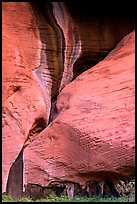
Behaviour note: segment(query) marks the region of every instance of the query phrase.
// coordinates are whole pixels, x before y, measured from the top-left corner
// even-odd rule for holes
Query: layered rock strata
[[[36,6],[26,2],[20,3],[10,2],[12,3],[2,3],[3,15],[2,29],[3,53],[2,65],[3,69],[2,83],[3,115],[3,128],[2,132],[3,136],[3,150],[2,154],[3,158],[3,170],[2,174],[3,178],[3,192],[7,191],[11,193],[11,189],[13,189],[12,183],[18,183],[17,190],[21,184],[23,179],[21,179],[21,183],[16,180],[15,173],[20,177],[22,177],[22,170],[18,171],[18,172],[14,169],[17,163],[22,166],[22,163],[18,163],[18,160],[22,162],[22,158],[18,157],[25,147],[31,143],[35,138],[56,116],[56,112],[54,107],[54,103],[59,92],[64,86],[72,80],[72,72],[73,62],[78,57],[75,55],[69,58],[69,53],[75,49],[75,35],[73,31],[74,26],[71,18],[61,3],[57,5],[53,2],[54,9],[51,8],[52,4],[47,5],[46,3],[43,11],[37,10]],[[64,15],[66,26],[61,29],[59,25],[61,23],[58,17],[56,21],[54,16],[58,16]],[[15,179],[8,179],[8,174]],[[65,73],[69,77],[62,77]],[[61,7],[59,11],[57,6]],[[18,12],[20,13],[20,17],[18,17]],[[71,38],[71,42],[67,41]],[[67,62],[68,58],[71,62]],[[7,183],[8,183],[8,187],[6,188]],[[67,35],[69,32],[69,38]]]
[[[6,187],[8,179],[9,172],[12,165],[15,161],[19,154],[28,136],[29,132],[33,125],[35,121],[35,119],[40,117],[44,118],[46,124],[48,121],[48,107],[44,100],[42,93],[33,77],[32,73],[32,69],[39,66],[40,62],[40,50],[41,44],[35,16],[34,15],[30,4],[25,2],[16,3],[14,2],[3,2],[2,5],[2,107],[2,148],[2,181],[2,191],[6,192]]]
[[[22,195],[23,186],[29,183],[46,186],[53,181],[62,181],[66,180],[79,183],[85,186],[85,182],[91,179],[110,179],[131,177],[134,171],[134,122],[130,121],[131,112],[134,117],[134,78],[133,74],[134,66],[133,62],[134,48],[134,34],[129,35],[121,43],[106,59],[90,70],[79,77],[71,85],[65,86],[68,84],[81,73],[92,66],[108,54],[123,37],[133,30],[133,20],[130,18],[112,18],[112,24],[107,16],[100,18],[96,16],[89,17],[90,21],[84,20],[83,16],[74,15],[69,6],[61,2],[38,3],[20,2],[2,2],[2,9],[2,107],[2,147],[2,192],[6,192],[12,195],[16,199]],[[115,101],[115,105],[110,106],[111,98]],[[102,122],[102,118],[107,117],[106,122]],[[109,124],[111,131],[105,126]],[[118,148],[118,154],[114,154]],[[114,162],[110,161],[113,156]],[[127,164],[123,163],[126,159]],[[103,148],[105,146],[105,154]],[[129,97],[124,95],[129,94]]]
[[[135,81],[134,77],[135,65],[134,51],[135,53],[134,42],[134,32],[133,32],[122,39],[122,40],[112,52],[102,61],[81,75],[62,90],[58,97],[57,104],[58,117],[48,126],[30,146],[25,149],[24,156],[24,173],[25,183],[36,183],[46,187],[50,182],[67,180],[85,185],[86,181],[95,179],[96,180],[106,179],[116,182],[120,179],[132,178],[134,174],[134,149],[135,145],[134,120],[134,107]]]

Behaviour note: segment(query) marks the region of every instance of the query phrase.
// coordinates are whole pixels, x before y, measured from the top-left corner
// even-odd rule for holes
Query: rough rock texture
[[[72,80],[73,76],[73,66],[76,60],[77,60],[81,53],[81,45],[80,34],[76,28],[76,27],[70,14],[68,9],[63,5],[63,2],[52,2],[53,6],[53,13],[61,29],[62,29],[65,41],[64,46],[65,46],[64,49],[64,69],[61,83],[60,90],[65,87],[65,85],[69,83]]]
[[[133,51],[133,42],[129,52],[129,44],[125,44],[117,51],[112,52],[107,58],[91,70],[77,78],[77,80],[63,90],[62,89],[82,72],[90,68],[108,54],[122,38],[133,30],[134,26],[134,21],[131,15],[117,18],[108,16],[90,16],[81,14],[81,12],[76,13],[71,10],[70,6],[62,2],[3,2],[2,5],[2,147],[2,192],[8,191],[15,199],[21,194],[24,185],[31,181],[35,184],[46,185],[52,180],[67,179],[82,183],[93,177],[98,177],[97,172],[99,168],[102,173],[102,177],[107,174],[105,172],[107,166],[108,176],[112,171],[115,175],[128,176],[132,170],[130,162],[134,161],[133,160],[131,148],[134,144],[129,135],[134,129],[130,119],[131,113],[134,109],[134,98],[123,95],[133,91],[133,73],[130,69],[132,65],[133,61],[128,61],[131,56],[129,53]],[[114,157],[117,162],[110,161],[110,168],[107,162],[108,158],[112,158],[116,148],[120,151]],[[95,150],[95,145],[96,139],[99,145],[105,144],[106,153],[102,156],[103,148],[102,149],[97,145]],[[110,130],[105,127],[109,125],[115,127]],[[124,167],[124,160],[127,160],[127,167]],[[117,158],[123,151],[123,157]],[[102,118],[106,117],[106,121],[102,122]],[[114,138],[114,134],[117,139],[115,145]],[[110,105],[112,99],[116,102]],[[119,111],[119,105],[121,105],[121,111]],[[123,129],[119,124],[123,123]],[[42,135],[38,133],[44,130]],[[126,145],[130,146],[127,151]],[[120,138],[125,136],[125,140]],[[118,165],[123,162],[122,166]],[[128,165],[130,168],[127,172]],[[54,119],[58,116],[57,120]],[[30,147],[28,145],[32,143]]]
[[[59,94],[59,91],[67,84],[72,80],[73,76],[73,65],[78,57],[81,50],[77,32],[74,26],[71,16],[64,6],[62,2],[55,2],[49,3],[45,2],[42,4],[38,2],[32,3],[32,7],[37,17],[38,26],[40,34],[40,38],[42,43],[41,58],[41,65],[34,70],[34,73],[37,80],[42,89],[43,92],[47,92],[52,98]]]
[[[29,4],[24,2],[19,3],[11,2],[9,3],[2,3],[2,107],[2,115],[3,119],[2,124],[2,146],[3,144],[2,153],[2,159],[3,163],[2,168],[2,174],[3,184],[2,188],[4,192],[5,191],[10,167],[13,163],[21,150],[31,128],[36,118],[40,117],[44,117],[47,123],[47,116],[48,108],[45,102],[37,84],[35,80],[33,79],[32,70],[35,67],[39,66],[40,60],[40,46],[39,35],[36,23],[35,17]]]
[[[3,191],[5,191],[10,167],[16,159],[22,148],[30,143],[39,132],[42,131],[49,122],[51,103],[51,98],[58,94],[64,68],[63,62],[64,58],[62,55],[62,49],[65,50],[65,45],[63,45],[63,41],[62,32],[53,18],[46,4],[45,11],[46,15],[43,17],[41,13],[38,12],[34,6],[27,2],[17,3],[12,2],[8,3],[2,3],[3,17],[2,26],[2,48],[3,52],[2,65],[3,69],[2,76],[2,81],[3,119],[3,128],[2,132],[3,136],[3,150],[2,154],[3,158],[3,170],[2,174],[3,178]],[[70,32],[71,36],[69,37],[73,37],[73,29],[72,31],[73,24],[71,19],[68,31],[66,25],[65,32]],[[73,50],[73,42],[72,40],[66,51],[67,53],[70,46]],[[73,78],[70,76],[63,84],[70,82]],[[66,23],[69,21],[66,13]],[[41,119],[44,122],[40,123]]]
[[[64,88],[58,97],[57,104],[58,116],[39,136],[32,144],[25,149],[24,154],[24,173],[25,183],[36,183],[44,186],[54,180],[67,180],[77,182],[83,185],[87,180],[98,179],[96,180],[106,179],[115,181],[121,178],[131,178],[134,174],[134,149],[135,145],[134,140],[135,135],[134,130],[134,93],[135,85],[134,76],[135,66],[134,49],[135,39],[134,32],[133,32],[122,39],[122,40],[110,54],[102,61],[81,75],[75,80]]]

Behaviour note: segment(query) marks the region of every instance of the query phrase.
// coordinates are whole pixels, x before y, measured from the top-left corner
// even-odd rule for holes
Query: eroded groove
[[[35,73],[35,77],[38,77],[37,81],[39,81],[39,85],[42,87],[46,93],[48,88],[49,92],[49,93],[51,97],[53,97],[58,94],[61,81],[64,69],[64,57],[65,41],[63,33],[61,29],[58,24],[57,24],[52,12],[52,5],[50,2],[46,2],[42,4],[37,2],[36,4],[36,1],[33,5],[33,8],[36,15],[42,46],[41,53],[40,66],[36,68],[33,72]],[[49,78],[51,82],[50,84],[49,82]]]
[[[16,200],[22,197],[23,189],[23,150],[21,150],[17,158],[13,164],[12,165],[9,172],[7,184],[6,189],[6,194],[11,195],[14,200]]]
[[[80,53],[81,48],[80,44],[79,35],[76,28],[74,28],[73,33],[74,37],[73,41],[73,45],[74,46],[70,47],[69,54],[70,56],[68,60],[68,64],[66,64],[67,55],[66,50],[66,45],[64,33],[64,29],[60,23],[58,18],[61,17],[65,18],[65,12],[67,12],[63,6],[63,2],[51,2],[40,4],[35,2],[33,5],[33,8],[36,14],[42,44],[40,66],[32,71],[36,80],[42,91],[44,97],[47,104],[50,104],[49,117],[48,125],[56,118],[57,112],[55,105],[55,99],[59,93],[64,87],[67,84],[72,81],[73,75],[73,66],[78,57]],[[48,36],[48,42],[46,37]],[[65,78],[66,82],[63,81]],[[65,71],[65,76],[64,74]]]
[[[30,130],[26,140],[23,147],[24,150],[26,146],[27,146],[35,140],[37,135],[45,129],[47,125],[46,124],[45,118],[44,120],[42,117],[38,117],[40,118],[36,118],[34,124],[33,124],[31,129]]]
[[[65,39],[64,34],[62,29],[57,22],[56,18],[52,10],[52,3],[46,3],[43,11],[39,13],[36,12],[40,34],[41,42],[42,43],[41,52],[40,66],[33,71],[38,80],[39,85],[42,89],[42,92],[46,101],[47,93],[44,92],[48,92],[49,100],[48,102],[52,101],[51,102],[49,117],[49,121],[47,122],[42,118],[37,118],[34,123],[30,131],[22,149],[19,154],[16,160],[11,167],[8,179],[6,192],[12,196],[16,200],[22,196],[23,188],[23,150],[37,138],[38,134],[42,131],[57,117],[57,113],[56,104],[57,97],[60,91],[61,80],[62,80],[64,70],[65,50]],[[83,56],[78,59],[80,47],[80,42],[77,30],[74,29],[75,44],[70,52],[69,59],[69,67],[68,78],[68,82],[71,78],[72,72],[75,67],[74,78],[78,75],[89,68],[93,65],[100,61],[101,57],[96,56],[96,58],[92,59],[91,58],[87,59],[87,54],[85,58]],[[111,186],[114,187],[112,183],[111,184],[106,181],[102,184],[97,184],[97,189],[93,192],[89,190],[90,185],[87,187],[86,192],[89,197],[93,195],[100,195],[105,196],[108,194],[104,194],[104,187],[106,184],[109,188],[108,192],[114,191],[114,188],[111,189]],[[68,197],[74,197],[74,190],[76,189],[74,184],[64,186],[64,184],[59,187],[55,185],[55,190],[53,190],[57,196],[60,196],[62,192],[66,189]],[[40,199],[43,195],[43,191],[40,186],[38,189],[38,195]],[[19,91],[19,87],[12,87],[14,92]],[[80,70],[78,68],[82,66],[85,67]],[[86,195],[84,193],[80,193],[80,196]],[[102,51],[106,54],[107,51]],[[46,37],[48,37],[48,42],[46,38]]]
[[[6,194],[11,195],[14,200],[17,200],[22,197],[23,193],[23,153],[25,148],[35,140],[37,135],[43,130],[45,129],[46,125],[46,124],[45,120],[41,117],[37,118],[36,117],[34,124],[32,126],[31,130],[30,130],[26,140],[22,148],[15,161],[12,165],[10,169],[7,183],[6,190]]]
[[[54,96],[51,100],[51,104],[50,113],[48,125],[57,117],[58,113],[56,105],[57,100],[57,96]]]

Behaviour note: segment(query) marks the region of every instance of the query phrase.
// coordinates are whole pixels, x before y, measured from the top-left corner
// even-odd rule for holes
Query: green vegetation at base
[[[4,195],[2,195],[2,202],[13,202],[13,200],[10,196]]]
[[[36,200],[34,201],[30,198],[22,198],[17,201],[18,202],[135,202],[135,195],[129,195],[131,196],[117,197],[119,198],[114,197],[108,198],[103,198],[95,197],[91,198],[79,197],[69,198],[65,196],[62,197],[50,196],[44,199]],[[2,195],[2,202],[14,202],[12,198],[10,196]]]

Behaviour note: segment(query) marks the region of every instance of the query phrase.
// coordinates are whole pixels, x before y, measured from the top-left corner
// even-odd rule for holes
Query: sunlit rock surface
[[[103,16],[95,12],[84,12],[86,4],[83,5],[83,11],[71,4],[60,2],[3,2],[2,5],[2,192],[10,193],[15,198],[20,197],[23,190],[23,185],[30,182],[35,184],[46,185],[51,181],[62,180],[66,180],[75,181],[82,184],[93,178],[102,179],[108,176],[108,179],[128,178],[134,174],[134,33],[129,34],[134,28],[134,21],[133,16],[124,11],[124,16],[120,15],[118,17],[107,13]],[[118,45],[116,44],[125,36],[126,36]],[[107,54],[114,49],[109,55]]]
[[[122,39],[122,40],[110,54],[102,61],[78,77],[71,83],[64,88],[59,95],[57,101],[57,106],[58,116],[39,136],[32,144],[25,149],[24,154],[24,162],[25,166],[24,173],[25,182],[32,183],[37,183],[43,186],[54,180],[69,180],[83,184],[89,180],[96,179],[98,180],[102,178],[115,181],[121,178],[131,178],[134,174],[134,149],[135,145],[134,120],[134,114],[135,76],[135,58],[134,56],[135,50],[134,46],[135,42],[134,32],[133,32]]]
[[[40,116],[45,118],[46,123],[48,119],[48,106],[44,100],[43,95],[33,77],[32,70],[40,65],[40,53],[41,43],[39,39],[39,34],[38,29],[36,24],[36,20],[30,4],[23,2],[17,3],[12,2],[8,3],[2,3],[2,119],[3,117],[2,126],[2,160],[3,164],[2,165],[3,191],[5,191],[10,167],[16,159],[23,146],[23,145],[36,118]]]

